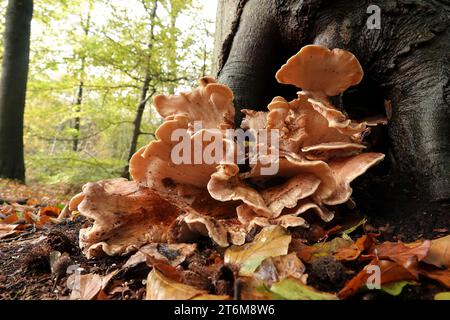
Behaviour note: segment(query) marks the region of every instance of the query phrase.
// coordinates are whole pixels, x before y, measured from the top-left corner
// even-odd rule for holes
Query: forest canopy
[[[41,0],[35,2],[31,28],[29,73],[27,86],[24,131],[26,178],[28,182],[63,182],[74,183],[113,177],[126,173],[129,158],[138,148],[152,140],[154,132],[162,120],[152,108],[152,96],[156,93],[176,93],[192,86],[199,77],[210,74],[210,59],[213,47],[215,1],[149,0],[73,0]],[[7,2],[0,3],[0,32],[4,32],[4,22]],[[3,41],[0,45],[0,59],[3,59]]]

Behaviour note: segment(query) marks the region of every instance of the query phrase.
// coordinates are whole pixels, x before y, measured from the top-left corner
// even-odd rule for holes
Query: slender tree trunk
[[[77,115],[74,120],[74,129],[76,130],[76,134],[73,141],[73,151],[77,152],[78,151],[79,143],[79,136],[81,119],[79,115],[78,115]],[[81,106],[83,98],[84,81],[82,80],[81,80],[78,87],[77,93],[77,97],[75,105],[75,112],[78,114],[81,112]]]
[[[9,0],[6,17],[6,26],[4,36],[4,53],[2,67],[2,76],[0,82],[0,177],[14,179],[25,182],[25,172],[23,142],[23,124],[29,61],[31,22],[33,10],[33,0]]]
[[[152,95],[148,96],[149,87],[151,79],[150,70],[151,54],[151,50],[153,46],[155,21],[158,3],[158,0],[155,0],[150,16],[151,25],[150,30],[150,38],[148,46],[149,53],[147,63],[147,67],[144,81],[142,86],[139,104],[138,105],[135,118],[133,122],[133,132],[132,136],[127,160],[127,164],[124,168],[122,176],[129,179],[129,162],[134,153],[137,151],[138,140],[140,135],[142,134],[141,127],[142,119],[146,104],[151,96]]]
[[[128,155],[127,164],[124,169],[122,176],[129,179],[129,167],[128,163],[133,155],[137,150],[138,139],[141,134],[141,127],[142,119],[148,99],[148,93],[149,89],[150,79],[149,74],[145,80],[142,89],[141,93],[140,102],[137,109],[135,118],[133,122],[133,132],[130,146]]]
[[[76,102],[75,103],[75,113],[77,114],[74,120],[74,128],[76,132],[73,142],[73,151],[77,152],[79,148],[80,125],[81,121],[79,114],[81,112],[81,108],[83,100],[84,82],[85,64],[86,60],[86,56],[83,54],[81,58],[80,77],[80,81],[78,86]],[[91,24],[91,20],[92,2],[89,2],[89,7],[85,24],[82,23],[82,27],[84,32],[85,38],[87,38],[89,34]]]
[[[171,45],[172,45],[171,52],[172,55],[169,60],[169,67],[168,65],[169,73],[170,77],[175,78],[177,73],[178,66],[176,60],[177,62],[177,52],[176,37],[177,39],[176,30],[176,25],[177,17],[179,13],[176,7],[172,6],[170,14],[171,27],[170,32],[170,38],[172,42]],[[174,83],[170,83],[168,88],[168,92],[171,96],[175,93],[175,89],[176,85]]]
[[[207,75],[206,72],[207,66],[208,52],[206,44],[205,44],[203,48],[202,67],[202,77],[205,77]]]

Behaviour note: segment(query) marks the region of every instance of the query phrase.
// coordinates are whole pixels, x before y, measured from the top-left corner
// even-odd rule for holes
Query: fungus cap
[[[354,55],[346,50],[338,49],[329,50],[328,48],[318,45],[309,45],[304,47],[294,56],[289,59],[285,65],[283,65],[276,75],[278,82],[285,84],[291,84],[305,91],[316,92],[321,92],[328,96],[335,96],[341,93],[350,87],[359,83],[363,77],[363,71],[358,61]]]

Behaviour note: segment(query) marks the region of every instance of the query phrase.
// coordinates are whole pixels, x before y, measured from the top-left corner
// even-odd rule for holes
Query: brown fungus
[[[217,246],[243,245],[253,229],[273,225],[285,227],[310,227],[302,215],[309,211],[316,213],[326,223],[335,217],[332,206],[348,202],[352,192],[350,182],[384,159],[384,154],[365,152],[364,137],[371,126],[386,122],[386,119],[371,119],[359,122],[349,119],[347,115],[333,106],[328,97],[338,95],[361,81],[363,72],[358,60],[348,51],[312,45],[303,48],[277,72],[276,79],[282,84],[292,84],[301,89],[296,99],[288,101],[282,97],[275,97],[266,111],[242,110],[246,116],[241,125],[242,129],[265,130],[278,134],[279,147],[274,154],[275,144],[260,141],[255,145],[271,151],[253,161],[248,145],[244,149],[248,166],[239,166],[236,160],[236,142],[227,136],[226,129],[234,129],[233,94],[229,88],[209,77],[201,78],[199,87],[189,92],[174,96],[159,95],[154,98],[155,108],[165,120],[155,133],[156,139],[138,151],[130,160],[130,171],[133,181],[118,179],[85,184],[82,192],[73,198],[69,207],[94,221],[92,226],[80,231],[80,245],[89,257],[104,253],[111,255],[127,253],[147,244],[159,242],[179,243],[197,241],[199,237],[209,237]],[[213,162],[196,162],[192,157],[183,163],[175,163],[171,156],[179,141],[172,139],[175,131],[182,134],[191,148],[199,147],[206,148],[214,141],[225,151],[233,150],[234,159],[220,157]],[[263,175],[264,162],[276,164],[279,170],[276,174]],[[196,121],[201,121],[201,128],[196,128]]]

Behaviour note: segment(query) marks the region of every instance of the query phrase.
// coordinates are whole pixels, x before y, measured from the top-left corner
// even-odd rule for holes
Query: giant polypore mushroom
[[[237,143],[226,134],[226,130],[234,128],[233,94],[229,88],[208,77],[200,79],[200,87],[176,96],[158,96],[154,98],[155,108],[165,120],[156,132],[156,139],[138,151],[130,160],[130,172],[134,181],[116,180],[87,184],[80,195],[75,196],[70,207],[94,220],[93,227],[82,230],[80,240],[82,246],[91,257],[101,251],[110,254],[123,254],[150,242],[190,242],[200,235],[209,237],[219,246],[244,243],[247,232],[253,228],[276,223],[286,228],[310,225],[301,215],[308,211],[316,212],[323,221],[330,221],[333,217],[333,206],[349,201],[352,191],[350,183],[384,158],[383,153],[363,152],[366,147],[363,140],[369,126],[378,125],[377,121],[359,122],[349,119],[346,114],[333,106],[329,99],[361,81],[363,72],[358,60],[348,51],[312,45],[303,48],[278,71],[276,78],[280,83],[294,85],[302,89],[292,102],[278,96],[269,104],[267,112],[245,110],[246,117],[241,124],[242,129],[266,130],[277,135],[279,139],[278,153],[261,155],[247,166],[239,166],[235,158],[225,157],[226,152],[215,158],[215,162],[197,161],[197,155],[178,154],[187,162],[179,163],[173,159],[174,149],[178,142],[173,139],[174,132],[186,138],[188,147],[208,148],[213,141],[226,151]],[[264,163],[277,163],[278,173],[270,175],[262,174]],[[270,142],[259,141],[258,147],[275,148]],[[196,121],[201,121],[201,129],[196,129]],[[246,152],[247,161],[252,157]]]

